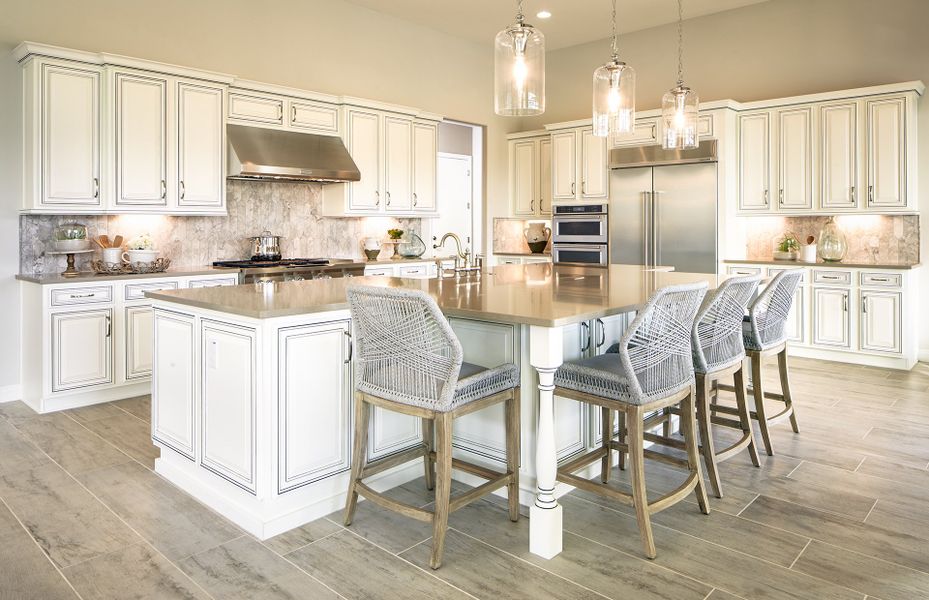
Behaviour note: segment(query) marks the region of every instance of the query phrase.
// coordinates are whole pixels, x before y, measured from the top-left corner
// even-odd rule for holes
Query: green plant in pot
[[[403,237],[404,230],[394,228],[387,231],[388,235],[391,240],[399,240]]]
[[[774,259],[779,260],[797,260],[800,249],[800,242],[794,234],[787,232],[782,235],[777,241],[773,255]]]

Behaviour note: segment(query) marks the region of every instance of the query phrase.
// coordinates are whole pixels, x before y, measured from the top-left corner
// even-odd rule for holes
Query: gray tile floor
[[[148,438],[149,399],[144,397],[39,417],[21,403],[0,404],[0,598],[220,598],[224,599],[303,598],[475,598],[776,599],[929,599],[929,365],[922,363],[909,373],[794,359],[792,375],[802,434],[794,435],[786,425],[775,428],[775,455],[756,470],[744,455],[722,464],[725,498],[711,499],[712,515],[701,515],[692,501],[684,502],[653,517],[659,556],[654,562],[642,558],[633,512],[589,493],[576,492],[564,498],[565,552],[549,562],[528,553],[528,519],[511,524],[500,501],[483,500],[453,515],[443,569],[428,570],[430,527],[362,503],[353,527],[344,529],[337,514],[264,542],[254,539],[151,472],[156,453]],[[651,493],[658,495],[676,485],[682,477],[664,465],[648,465]],[[399,498],[426,506],[431,500],[420,479],[395,490]],[[626,475],[617,471],[614,486],[626,488]]]

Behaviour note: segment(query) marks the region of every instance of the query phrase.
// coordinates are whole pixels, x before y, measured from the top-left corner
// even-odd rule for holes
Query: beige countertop
[[[17,274],[15,278],[22,281],[44,285],[55,284],[80,283],[121,280],[144,279],[155,279],[169,277],[181,277],[203,275],[218,275],[225,274],[238,277],[238,269],[218,268],[210,266],[172,267],[166,271],[158,273],[132,274],[100,274],[88,271],[82,272],[74,277],[64,277],[60,273],[48,274]]]
[[[535,253],[528,251],[516,252],[495,252],[492,254],[499,256],[509,256],[532,257],[538,257],[551,258],[552,255],[550,250],[546,250],[545,252],[541,253]]]
[[[396,259],[388,258],[374,260],[358,259],[355,262],[373,266],[383,266],[395,264],[418,263],[433,263],[437,260],[448,261],[454,260],[455,256],[449,255],[451,256],[432,257],[406,258],[400,258]]]
[[[853,262],[849,261],[835,262],[827,262],[819,259],[814,263],[810,263],[797,260],[778,260],[773,259],[729,259],[722,261],[727,264],[747,264],[810,267],[820,266],[834,268],[865,268],[882,269],[905,270],[914,269],[920,267],[920,263],[868,262]]]
[[[467,317],[484,320],[555,327],[631,311],[639,308],[658,287],[702,281],[714,289],[726,276],[677,272],[659,271],[640,266],[614,265],[607,267],[582,267],[539,263],[530,265],[509,265],[495,267],[476,280],[436,279],[410,279],[375,277],[253,284],[224,287],[147,292],[146,296],[152,299],[247,317],[263,319],[315,313],[347,308],[345,286],[363,284],[424,290],[434,297],[445,314],[454,317]]]

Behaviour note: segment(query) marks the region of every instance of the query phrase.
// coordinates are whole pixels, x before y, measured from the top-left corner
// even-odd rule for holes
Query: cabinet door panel
[[[290,125],[295,128],[313,130],[318,132],[334,134],[338,132],[338,108],[333,105],[319,103],[291,101]]]
[[[821,146],[821,162],[820,166],[822,179],[821,204],[823,208],[853,208],[857,206],[857,192],[856,188],[858,176],[857,141],[857,103],[849,103],[823,106],[820,110]]]
[[[867,147],[868,165],[868,205],[875,207],[906,207],[905,170],[905,101],[902,97],[893,99],[869,101],[867,105],[868,123],[868,143]]]
[[[814,316],[814,326],[813,343],[818,345],[833,346],[848,348],[850,344],[850,322],[848,309],[849,295],[849,290],[845,289],[825,288],[813,288]]]
[[[812,209],[812,117],[810,108],[793,109],[778,112],[778,171],[779,177],[778,200],[779,206],[784,209]]]
[[[230,92],[228,114],[230,119],[266,124],[281,125],[283,121],[283,108],[284,100],[280,98],[262,97]]]
[[[555,396],[554,401],[554,411],[556,455],[559,460],[575,455],[585,449],[588,437],[587,410],[584,404],[571,399]],[[590,331],[579,323],[563,327],[563,356],[565,361],[578,359],[585,355],[595,342]]]
[[[125,307],[125,357],[126,371],[125,376],[127,380],[145,378],[151,376],[153,364],[153,331],[152,308],[147,305],[137,305]]]
[[[42,126],[41,161],[43,174],[41,204],[46,205],[77,205],[91,207],[100,207],[100,74],[99,70],[81,69],[52,65],[43,65],[42,78],[42,103],[41,116]]]
[[[360,172],[361,180],[349,183],[349,205],[352,210],[366,210],[377,211],[380,206],[380,147],[379,118],[377,114],[358,110],[350,110],[348,116],[348,141],[349,151]]]
[[[152,438],[191,459],[195,459],[195,437],[196,417],[194,368],[196,364],[194,317],[158,310],[153,315],[154,338],[158,341],[154,344],[152,392]]]
[[[591,129],[581,131],[582,145],[582,185],[581,192],[583,198],[606,198],[608,194],[608,173],[607,138],[594,136]]]
[[[253,329],[203,320],[201,327],[201,407],[202,429],[201,465],[237,485],[253,493],[256,489],[255,467],[256,457],[256,334]]]
[[[861,309],[861,337],[860,341],[862,350],[898,353],[902,351],[901,337],[902,333],[902,313],[901,309],[902,295],[898,292],[861,291],[860,295]]]
[[[752,211],[763,211],[769,209],[770,151],[769,116],[766,112],[739,116],[739,205],[741,210]]]
[[[436,199],[437,147],[437,127],[431,124],[415,123],[413,127],[413,152],[414,156],[413,171],[414,176],[413,199],[413,208],[417,210],[431,211],[436,209]]]
[[[166,180],[167,156],[166,149],[167,89],[168,84],[165,79],[145,77],[118,72],[115,76],[116,108],[116,193],[115,204],[120,205],[147,205],[163,206],[166,202]]]
[[[552,144],[550,136],[539,140],[539,179],[538,183],[539,187],[538,194],[539,199],[538,214],[544,216],[551,216],[552,212]]]
[[[536,188],[536,168],[537,162],[536,155],[537,143],[531,139],[513,143],[512,174],[512,191],[514,202],[514,212],[518,215],[532,216],[535,212],[536,206],[536,199],[538,195]]]
[[[280,367],[278,393],[278,429],[280,433],[278,456],[278,492],[284,492],[350,468],[350,455],[352,424],[352,389],[348,350],[349,320],[324,324],[284,329],[279,332],[278,355]]]
[[[409,120],[391,117],[385,117],[385,208],[389,211],[402,211],[409,210],[412,205],[412,124]]]
[[[112,383],[112,311],[108,309],[87,311],[52,313],[51,317],[52,335],[52,369],[53,375],[52,392]]]
[[[576,135],[574,131],[558,133],[552,135],[552,162],[553,196],[554,200],[571,199],[576,198],[576,178],[577,160]]]
[[[217,87],[183,82],[179,82],[177,88],[178,136],[178,188],[177,193],[178,205],[182,207],[220,207],[224,206],[225,186],[225,160],[224,89]]]
[[[805,292],[803,286],[798,286],[795,292],[791,309],[788,314],[786,329],[787,329],[787,340],[798,343],[805,343],[806,323],[806,319]]]

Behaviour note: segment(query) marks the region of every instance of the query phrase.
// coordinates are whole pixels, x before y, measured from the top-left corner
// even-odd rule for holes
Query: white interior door
[[[200,207],[220,207],[224,205],[225,187],[225,157],[224,88],[197,83],[179,82],[177,86],[178,138],[178,168],[177,201],[179,206]]]
[[[439,217],[433,221],[433,232],[436,236],[440,236],[447,232],[455,233],[469,246],[473,246],[472,239],[472,157],[464,155],[440,153],[438,159],[438,174],[437,178],[438,200],[442,207]]]
[[[166,204],[167,192],[167,99],[168,83],[166,79],[143,76],[126,73],[115,73],[116,115],[116,191],[115,204],[120,205],[162,206]]]

